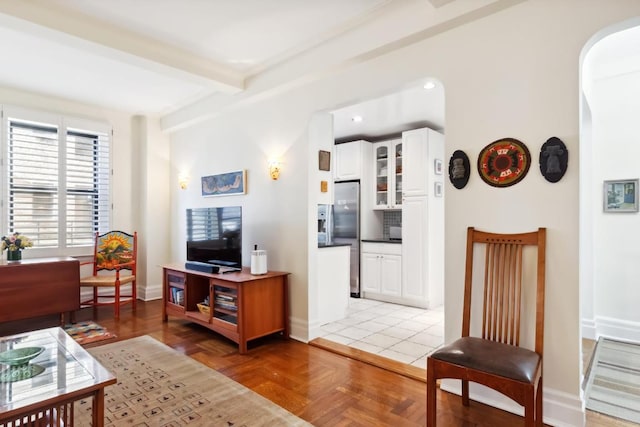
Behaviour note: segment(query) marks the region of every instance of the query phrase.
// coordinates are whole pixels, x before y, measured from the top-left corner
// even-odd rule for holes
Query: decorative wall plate
[[[452,155],[449,162],[449,178],[454,187],[458,189],[464,188],[468,182],[470,175],[470,162],[468,157],[464,151],[456,150]]]
[[[568,163],[568,151],[564,143],[558,137],[551,137],[545,142],[541,148],[539,160],[540,171],[546,180],[553,183],[558,182],[564,175],[567,169]]]
[[[484,148],[479,155],[477,164],[479,173],[481,177],[487,184],[497,187],[507,187],[515,184],[522,180],[526,175],[529,169],[531,162],[531,158],[529,150],[521,141],[511,138],[503,138],[491,143]]]

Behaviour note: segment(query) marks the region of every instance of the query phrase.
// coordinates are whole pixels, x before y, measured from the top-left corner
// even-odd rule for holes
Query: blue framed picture
[[[629,179],[627,180],[608,180],[604,181],[603,196],[603,204],[604,212],[610,212],[621,213],[630,212],[634,213],[639,211],[638,195],[639,193],[639,179]]]
[[[238,195],[246,194],[246,170],[242,170],[238,171],[208,176],[201,177],[202,192],[202,196],[215,196]]]

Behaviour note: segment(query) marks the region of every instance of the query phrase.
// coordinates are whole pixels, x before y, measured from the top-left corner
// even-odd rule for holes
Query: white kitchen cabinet
[[[402,300],[405,304],[426,308],[432,308],[443,304],[444,292],[444,194],[437,198],[433,190],[435,183],[440,183],[444,189],[444,170],[437,172],[435,168],[436,161],[444,162],[444,136],[427,128],[403,132],[403,148],[405,161],[403,173],[404,189],[402,215],[403,233],[402,250]]]
[[[361,288],[363,293],[363,297],[373,299],[391,302],[398,302],[402,292],[402,251],[401,244],[379,243],[362,242],[361,267]]]
[[[380,275],[381,279],[380,288],[381,295],[398,297],[401,296],[402,288],[402,256],[398,255],[380,254]]]
[[[375,236],[382,226],[382,219],[376,216],[373,207],[373,192],[368,190],[373,187],[374,179],[372,169],[373,144],[365,140],[359,140],[350,142],[333,145],[333,176],[335,182],[356,180],[360,180],[360,232],[362,236]]]
[[[380,255],[376,253],[369,253],[361,252],[361,290],[366,295],[370,293],[380,293],[380,283],[381,279],[380,272]]]
[[[384,141],[373,144],[374,180],[374,203],[373,208],[378,210],[393,209],[401,209],[402,201],[403,177],[403,154],[402,139],[395,139],[388,141]]]
[[[444,173],[444,136],[437,132],[427,128],[404,131],[402,137],[404,159],[403,178],[403,196],[407,197],[428,195],[433,193],[433,183],[439,176],[441,181]],[[438,175],[435,170],[435,164],[436,160],[442,164],[442,169]]]
[[[361,179],[362,176],[363,150],[367,147],[363,144],[367,144],[370,148],[371,143],[362,140],[334,145],[334,181],[355,180]]]
[[[403,132],[402,137],[404,158],[403,181],[403,196],[419,196],[426,195],[427,191],[429,167],[428,163],[429,151],[428,138],[430,133],[422,129]]]
[[[403,206],[402,216],[403,226],[402,244],[403,248],[402,283],[402,296],[405,303],[419,307],[428,308],[427,287],[427,273],[429,253],[428,246],[429,235],[428,230],[428,203],[426,195],[419,197],[406,197]]]

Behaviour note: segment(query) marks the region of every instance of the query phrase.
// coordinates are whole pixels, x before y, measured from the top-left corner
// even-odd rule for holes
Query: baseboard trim
[[[597,332],[596,323],[594,319],[582,319],[581,324],[582,334],[582,338],[593,340],[597,340]]]
[[[625,320],[602,316],[596,316],[595,319],[582,319],[581,324],[582,338],[596,340],[601,336],[623,341],[640,342],[640,322],[629,321]]]
[[[289,321],[290,331],[290,335],[289,337],[296,340],[304,343],[308,343],[309,339],[308,330],[308,324],[306,321],[296,318],[290,317]]]
[[[576,396],[553,389],[545,387],[543,397],[543,413],[544,423],[558,427],[573,427],[585,425],[585,413],[582,400],[580,396]],[[488,405],[520,416],[524,416],[524,409],[507,397],[493,390],[478,384],[470,383],[470,398],[474,400]],[[461,393],[461,384],[459,380],[445,379],[441,381],[441,389],[445,391],[460,395]]]
[[[153,300],[162,299],[163,295],[162,294],[162,284],[154,284],[152,285],[148,285],[145,287],[138,287],[137,294],[139,299],[145,301],[149,301]]]

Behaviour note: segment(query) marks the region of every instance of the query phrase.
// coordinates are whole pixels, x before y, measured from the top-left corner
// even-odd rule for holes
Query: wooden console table
[[[221,334],[239,345],[239,353],[246,353],[249,340],[281,332],[285,337],[289,338],[288,305],[288,273],[282,272],[270,271],[263,275],[250,275],[250,269],[245,268],[240,272],[221,274],[210,274],[187,269],[180,265],[175,264],[164,266],[163,305],[163,322],[168,321],[168,314],[195,322]],[[210,302],[208,313],[202,313],[196,306],[208,297]]]
[[[64,323],[64,313],[80,309],[80,291],[79,284],[80,268],[78,260],[68,257],[59,257],[57,258],[42,258],[17,261],[0,260],[0,322],[15,320],[60,313],[61,317],[61,323]]]

